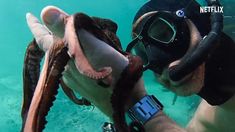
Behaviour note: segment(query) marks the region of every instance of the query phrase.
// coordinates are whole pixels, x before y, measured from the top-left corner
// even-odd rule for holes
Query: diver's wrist
[[[143,80],[140,79],[135,86],[135,87],[131,92],[129,96],[129,98],[125,103],[125,111],[126,111],[132,107],[134,105],[141,99],[145,96],[147,95],[147,93],[143,87],[144,87]]]
[[[125,111],[127,111],[132,107],[142,98],[148,94],[145,93],[143,94],[142,94],[135,96],[130,96],[132,97],[128,100],[127,101],[125,107]]]
[[[157,99],[154,95],[147,95],[142,98],[135,104],[126,112],[126,120],[128,123],[129,124],[132,122],[136,122],[136,121],[143,125],[156,115],[157,113],[163,109],[163,105]]]

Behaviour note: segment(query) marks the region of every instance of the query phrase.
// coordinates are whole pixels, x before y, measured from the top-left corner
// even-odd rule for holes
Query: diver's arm
[[[187,130],[185,130],[178,125],[172,120],[168,117],[167,116],[161,109],[160,111],[155,114],[151,119],[144,124],[145,132],[184,132]],[[130,94],[130,98],[126,101],[126,105],[125,109],[126,111],[132,107],[141,99],[148,94],[143,83],[144,83],[143,80],[140,80],[135,86],[135,87]]]
[[[186,130],[184,130],[184,129],[180,127],[174,122],[169,118],[161,111],[159,112],[151,119],[144,125],[146,132],[186,132]]]

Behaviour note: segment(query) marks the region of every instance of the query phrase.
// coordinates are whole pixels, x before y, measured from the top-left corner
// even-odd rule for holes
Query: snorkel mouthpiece
[[[173,56],[164,51],[160,49],[155,46],[149,45],[151,46],[146,47],[146,52],[148,57],[149,63],[148,68],[153,71],[159,74],[162,74],[164,67],[172,61],[174,60]]]

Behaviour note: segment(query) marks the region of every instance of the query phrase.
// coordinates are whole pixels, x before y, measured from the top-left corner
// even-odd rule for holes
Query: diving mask
[[[126,51],[139,56],[141,57],[144,63],[144,69],[150,69],[159,74],[162,72],[164,66],[165,66],[171,62],[181,57],[186,51],[188,47],[189,37],[187,36],[188,34],[188,29],[185,25],[184,22],[184,18],[177,17],[177,16],[170,12],[156,12],[151,15],[151,16],[147,18],[148,17],[142,18],[146,20],[144,22],[137,24],[136,28],[140,28],[139,33],[128,45]],[[135,28],[134,31],[135,33]],[[180,44],[179,42],[180,39]]]

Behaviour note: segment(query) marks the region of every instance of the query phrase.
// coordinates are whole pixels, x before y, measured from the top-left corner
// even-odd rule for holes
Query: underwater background
[[[20,116],[23,92],[22,91],[22,75],[24,54],[28,44],[32,39],[32,35],[27,26],[25,18],[25,13],[30,12],[39,18],[42,8],[48,5],[52,5],[57,6],[70,14],[78,12],[83,12],[89,15],[107,18],[114,20],[119,25],[118,34],[120,38],[124,49],[131,39],[131,24],[135,14],[137,11],[147,0],[68,0],[1,0],[0,3],[0,132],[16,132],[21,130],[21,118]],[[60,89],[56,100],[47,117],[48,124],[46,126],[45,132],[101,132],[101,127],[104,122],[110,120],[102,114],[97,108],[81,106],[76,105],[71,102]],[[186,97],[178,97],[175,103],[173,101],[175,95],[165,89],[154,80],[153,74],[148,70],[144,75],[145,84],[149,94],[154,94],[164,105],[164,111],[174,120],[180,125],[184,127],[191,118],[195,110],[199,103],[200,98],[196,96]],[[235,10],[233,9],[235,6],[235,2],[231,0],[221,0],[224,7],[224,31],[231,36],[235,41]],[[205,5],[205,2],[201,0],[200,3]]]

